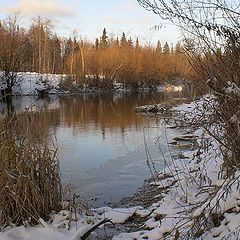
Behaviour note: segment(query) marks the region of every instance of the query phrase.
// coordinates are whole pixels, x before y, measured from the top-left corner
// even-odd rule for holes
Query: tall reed
[[[62,197],[61,188],[61,183],[59,173],[59,164],[57,152],[57,148],[51,143],[51,139],[48,135],[46,126],[40,118],[40,114],[27,111],[19,115],[6,116],[0,123],[0,226],[3,227],[12,224],[33,224],[37,222],[40,217],[46,219],[51,211],[59,209]]]

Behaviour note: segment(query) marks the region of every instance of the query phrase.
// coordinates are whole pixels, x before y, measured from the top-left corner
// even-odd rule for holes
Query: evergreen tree
[[[161,54],[162,52],[161,42],[158,40],[156,50],[156,52]]]
[[[136,41],[135,46],[138,50],[139,46],[140,48],[139,43],[139,39],[137,37]]]
[[[99,40],[100,39],[96,38],[95,43],[95,49],[98,50],[99,48]]]
[[[107,41],[108,38],[106,30],[106,28],[104,28],[103,31],[100,42],[100,46],[103,50],[104,49],[108,47],[108,39]]]
[[[133,46],[133,42],[131,38],[132,37],[130,37],[127,42],[128,47],[132,48]]]
[[[70,71],[68,64],[68,59],[72,53],[73,45],[74,45],[73,41],[71,37],[70,37],[65,41],[63,42],[64,46],[62,50],[62,61],[63,69],[64,73],[68,74]]]
[[[170,51],[169,44],[166,42],[163,47],[163,54],[166,55],[170,54]]]
[[[113,44],[117,47],[119,47],[119,38],[117,37],[115,41],[115,44]]]
[[[57,73],[61,73],[62,71],[62,66],[61,62],[62,62],[61,50],[61,46],[59,38],[55,35],[52,40],[51,47],[51,73],[53,74]]]
[[[120,43],[121,48],[122,47],[126,47],[127,45],[127,40],[124,32],[123,31]]]

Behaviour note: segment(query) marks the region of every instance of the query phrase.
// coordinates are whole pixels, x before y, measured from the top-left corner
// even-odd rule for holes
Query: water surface
[[[162,119],[159,117],[149,117],[137,114],[132,111],[133,107],[146,104],[158,103],[168,101],[173,98],[177,99],[181,97],[181,93],[105,93],[100,94],[84,94],[73,96],[51,96],[46,99],[38,99],[35,97],[15,97],[13,100],[14,107],[17,112],[22,111],[30,106],[35,106],[39,109],[47,124],[50,132],[56,135],[58,146],[62,180],[65,186],[70,180],[75,187],[75,191],[83,198],[89,201],[91,204],[99,206],[106,203],[119,201],[123,197],[128,196],[135,192],[145,179],[150,177],[151,173],[146,161],[146,141],[152,159],[156,164],[156,168],[161,169],[164,165],[164,160],[168,161],[169,157],[169,150],[166,140],[176,134],[175,130],[167,129],[162,126]],[[2,103],[0,106],[1,115],[6,111],[6,106]],[[160,145],[154,144],[156,137],[159,137]],[[163,158],[162,153],[167,158]],[[160,146],[161,154],[159,151]]]

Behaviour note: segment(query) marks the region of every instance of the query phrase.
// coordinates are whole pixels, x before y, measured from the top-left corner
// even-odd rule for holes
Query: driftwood
[[[174,138],[173,139],[173,140],[178,141],[192,141],[192,142],[196,141],[196,137],[198,137],[190,134],[187,135],[179,136],[178,136]]]
[[[105,219],[104,219],[98,223],[96,224],[90,229],[80,237],[80,240],[86,240],[92,232],[100,226],[104,224],[109,222],[113,224],[111,220],[107,218]]]
[[[170,109],[166,106],[161,105],[163,104],[152,104],[154,105],[139,106],[134,108],[133,111],[139,113],[148,113],[152,114],[152,113],[154,114],[167,112]]]

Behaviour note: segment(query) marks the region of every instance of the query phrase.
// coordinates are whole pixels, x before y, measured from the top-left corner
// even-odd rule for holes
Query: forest
[[[39,17],[34,18],[28,28],[22,27],[19,23],[19,15],[13,15],[1,21],[0,28],[0,68],[4,73],[2,81],[6,81],[9,88],[13,87],[17,72],[34,72],[46,74],[65,74],[70,78],[61,85],[65,89],[70,89],[73,82],[80,85],[87,82],[90,85],[105,89],[111,88],[114,81],[122,83],[133,89],[144,84],[148,86],[153,86],[161,83],[178,81],[179,79],[189,81],[193,78],[194,73],[193,69],[189,63],[184,48],[184,42],[178,42],[175,44],[167,42],[163,43],[159,40],[156,45],[150,45],[142,44],[137,37],[135,40],[128,36],[123,32],[121,36],[114,37],[104,28],[101,36],[96,38],[95,42],[91,42],[78,36],[76,30],[68,38],[58,36],[54,31],[53,23],[50,20]]]

